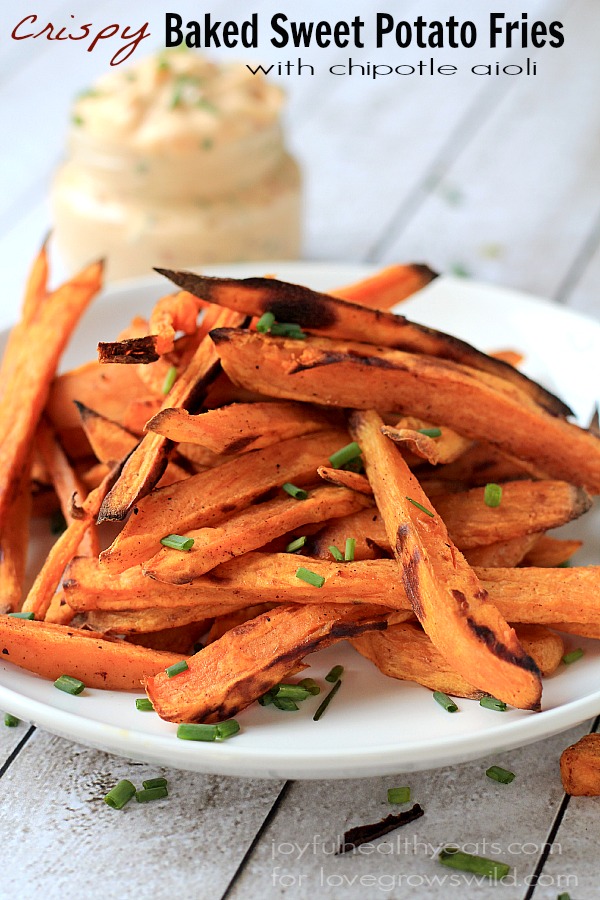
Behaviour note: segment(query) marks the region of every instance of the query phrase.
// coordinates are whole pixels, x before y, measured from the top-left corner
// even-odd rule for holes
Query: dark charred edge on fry
[[[593,499],[584,488],[573,486],[571,486],[573,497],[573,507],[571,511],[570,519],[574,519],[579,517],[589,510],[593,504]]]
[[[483,625],[476,623],[471,617],[467,617],[466,621],[468,626],[476,637],[486,645],[493,655],[502,660],[534,675],[539,679],[541,677],[539,669],[532,657],[527,654],[522,650],[516,653],[508,649],[508,647],[498,639],[493,630]],[[528,708],[538,712],[540,708],[540,699]]]
[[[261,435],[247,435],[237,439],[222,447],[221,452],[224,455],[232,455],[241,452],[254,443]]]
[[[134,438],[138,438],[135,434],[124,426],[102,414],[78,400],[72,400],[77,410],[84,430],[91,425],[107,423],[119,429],[123,434],[127,434]]]
[[[419,279],[422,288],[439,277],[440,273],[433,269],[425,263],[414,263],[406,265],[419,277]]]
[[[118,479],[107,495],[100,508],[96,522],[99,524],[105,521],[122,521],[137,502],[152,491],[166,470],[169,460],[169,455],[175,444],[164,437],[164,443],[160,450],[160,455],[155,461],[151,471],[145,479],[143,484],[134,497],[126,505],[114,506],[113,492],[118,483]],[[139,443],[123,462],[119,470],[119,476],[130,457],[135,453],[139,446]]]
[[[145,428],[145,432],[154,431],[156,426],[162,425],[164,421],[168,422],[171,417],[172,419],[172,414],[175,410],[170,408],[161,410],[146,422]]]
[[[234,287],[238,289],[245,287],[263,294],[265,299],[261,298],[260,307],[262,312],[271,311],[279,321],[294,322],[309,331],[313,329],[325,329],[334,325],[339,321],[339,310],[346,308],[356,311],[362,316],[371,316],[375,321],[385,319],[396,329],[409,327],[437,342],[436,350],[428,350],[428,355],[444,358],[493,374],[522,388],[550,413],[559,416],[569,416],[574,414],[567,404],[537,383],[507,363],[489,356],[466,342],[454,336],[408,320],[403,316],[376,309],[371,309],[303,287],[274,279],[257,278],[239,279],[218,278],[198,275],[189,272],[155,269],[185,290],[209,302],[219,303],[219,288]],[[401,350],[405,343],[400,336],[398,340],[388,346]]]
[[[398,560],[402,566],[402,581],[413,611],[421,622],[425,617],[424,609],[421,601],[419,575],[419,564],[422,558],[421,553],[417,546],[408,562],[402,562],[400,558],[403,554],[404,546],[410,532],[410,525],[406,523],[398,527],[396,538],[396,552]]]
[[[116,342],[98,342],[98,361],[103,364],[149,364],[157,361],[160,357],[156,350],[156,335],[149,335],[144,337],[132,338]]]

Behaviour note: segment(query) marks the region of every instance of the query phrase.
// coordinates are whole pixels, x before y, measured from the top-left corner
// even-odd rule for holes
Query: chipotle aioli
[[[126,70],[108,73],[76,101],[73,109],[68,158],[56,175],[52,193],[56,244],[73,269],[101,256],[107,256],[109,278],[147,274],[153,266],[174,266],[247,260],[297,258],[300,246],[300,180],[297,164],[285,150],[280,120],[284,94],[260,74],[252,75],[243,63],[219,65],[191,52],[165,51]]]

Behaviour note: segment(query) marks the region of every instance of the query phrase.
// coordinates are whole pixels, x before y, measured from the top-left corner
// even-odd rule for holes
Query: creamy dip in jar
[[[299,168],[285,148],[280,124],[284,93],[259,74],[253,75],[243,63],[217,64],[193,53],[173,50],[143,60],[127,70],[108,73],[74,103],[67,159],[55,177],[52,198],[56,243],[66,262],[74,268],[105,255],[110,279],[149,273],[153,266],[167,267],[247,260],[297,258],[300,248],[301,198]]]

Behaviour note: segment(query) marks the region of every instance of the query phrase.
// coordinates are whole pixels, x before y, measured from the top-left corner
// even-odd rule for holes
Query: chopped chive
[[[18,718],[7,712],[4,717],[4,725],[7,727],[15,727],[19,725],[20,721]]]
[[[515,774],[499,766],[492,766],[486,770],[486,776],[491,779],[503,784],[509,784],[516,778]]]
[[[317,588],[322,588],[325,582],[325,577],[311,571],[301,566],[296,572],[296,577]]]
[[[194,539],[175,534],[170,534],[161,539],[160,543],[166,547],[177,550],[187,552],[194,546]]]
[[[55,511],[51,514],[49,524],[51,535],[60,535],[66,530],[67,524],[64,515],[60,509]]]
[[[322,716],[323,716],[329,705],[338,691],[342,683],[339,679],[325,697],[315,713],[313,717],[313,721],[319,721]]]
[[[441,428],[434,427],[432,428],[428,428],[418,429],[416,432],[422,434],[431,438],[439,438],[442,434]]]
[[[562,662],[567,665],[569,665],[577,661],[583,657],[584,653],[583,649],[579,648],[565,654],[562,658]]]
[[[147,698],[137,698],[135,702],[136,709],[140,711],[153,711],[154,709],[152,702]]]
[[[571,900],[571,895],[567,892],[563,892],[557,896],[557,900]]]
[[[344,562],[344,557],[340,550],[334,545],[329,545],[328,549],[336,561],[340,562]]]
[[[407,500],[420,510],[429,516],[434,518],[434,513],[421,504],[417,501],[407,496],[404,498]]]
[[[108,792],[104,798],[105,803],[114,809],[122,809],[132,798],[136,794],[136,789],[131,781],[125,779],[120,781]]]
[[[308,536],[302,536],[290,542],[286,547],[286,552],[292,553],[304,547]]]
[[[216,725],[217,736],[215,737],[219,742],[227,739],[238,733],[240,730],[239,724],[234,718],[223,722]]]
[[[14,612],[7,615],[10,617],[17,618],[25,620],[34,620],[35,616],[34,612]]]
[[[484,494],[484,503],[489,507],[495,508],[500,505],[502,497],[502,488],[500,485],[493,483],[489,483],[485,485]]]
[[[294,484],[287,482],[282,485],[282,489],[296,500],[306,500],[309,496],[307,491],[294,485]]]
[[[480,706],[486,708],[496,711],[507,711],[507,705],[506,703],[495,698],[490,696],[486,696],[480,699]]]
[[[320,686],[311,678],[304,678],[297,684],[301,687],[308,691],[310,694],[315,696],[319,694],[321,690]]]
[[[189,668],[186,660],[182,660],[170,666],[165,669],[166,675],[170,678],[174,677],[188,670]]]
[[[400,787],[398,788],[389,788],[387,794],[387,799],[389,803],[396,804],[402,804],[410,801],[410,787]]]
[[[444,865],[462,871],[466,871],[497,880],[501,879],[507,875],[510,870],[510,866],[504,863],[490,859],[466,853],[453,848],[448,847],[441,850],[438,857],[439,861]]]
[[[297,711],[299,708],[297,704],[293,699],[284,697],[280,698],[276,696],[273,700],[273,705],[277,708],[283,711]]]
[[[85,688],[85,684],[81,681],[68,675],[62,675],[54,682],[54,686],[61,691],[74,695],[80,694]]]
[[[271,326],[270,331],[271,335],[291,338],[292,339],[305,340],[307,336],[297,324],[293,323],[275,323]]]
[[[433,694],[433,699],[448,712],[451,713],[458,711],[458,706],[454,702],[448,695],[444,693],[436,690]]]
[[[308,690],[296,684],[292,684],[280,683],[277,687],[276,699],[287,698],[296,701],[304,701],[311,694]]]
[[[325,677],[325,680],[330,683],[334,683],[339,680],[340,680],[345,668],[341,665],[336,665],[331,669]]]
[[[267,706],[272,704],[275,697],[277,693],[277,686],[268,691],[260,697],[258,699],[258,703],[262,706]]]
[[[356,539],[352,538],[347,538],[345,544],[344,561],[349,562],[354,561],[355,555]]]
[[[177,738],[184,740],[202,741],[206,742],[215,741],[217,736],[217,730],[215,725],[189,723],[179,724],[177,731]]]
[[[334,453],[329,458],[331,466],[335,469],[340,469],[347,463],[355,459],[361,455],[361,448],[357,442],[351,442]]]
[[[265,333],[269,332],[272,326],[275,322],[275,315],[271,312],[265,312],[259,319],[256,325],[256,330],[261,333]]]
[[[161,799],[168,796],[168,789],[165,785],[136,791],[135,796],[137,802],[143,803]]]
[[[150,789],[158,787],[167,787],[168,783],[164,777],[156,777],[158,778],[148,779],[143,781],[142,784],[144,789]]]
[[[175,382],[178,374],[176,366],[171,366],[167,372],[162,387],[162,394],[166,395],[169,393]]]

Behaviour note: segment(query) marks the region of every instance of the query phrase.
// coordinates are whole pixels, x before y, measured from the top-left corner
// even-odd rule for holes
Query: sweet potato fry
[[[160,581],[176,584],[185,584],[213,569],[218,565],[260,547],[277,537],[308,523],[319,522],[328,517],[346,516],[364,506],[365,502],[359,494],[339,488],[323,487],[310,492],[307,500],[299,501],[287,495],[253,506],[234,515],[219,526],[188,531],[185,536],[195,540],[192,549],[185,553],[165,547],[143,565],[144,574]]]
[[[472,548],[463,551],[466,560],[471,566],[490,567],[513,567],[520,564],[529,550],[535,545],[539,538],[538,534],[521,535],[491,544]]]
[[[521,708],[539,709],[541,694],[539,673],[534,662],[522,649],[515,634],[492,603],[488,602],[486,591],[459,551],[453,546],[441,517],[434,509],[399,453],[381,433],[381,419],[375,412],[354,412],[350,429],[362,449],[368,476],[399,566],[399,574],[415,614],[436,647],[456,671],[480,689]]]
[[[122,520],[137,501],[150,492],[159,480],[166,467],[169,453],[173,445],[171,441],[160,435],[148,433],[128,458],[116,483],[103,502],[98,518],[99,522],[106,520]],[[210,384],[220,369],[219,359],[208,337],[199,346],[191,362],[175,383],[165,400],[164,408],[196,409]],[[224,310],[217,318],[218,326],[242,324],[244,316]]]
[[[116,476],[116,471],[112,470],[98,487],[89,493],[79,510],[79,517],[75,517],[54,544],[35,580],[23,605],[23,610],[34,613],[37,619],[44,619],[52,600],[53,596],[59,585],[65,568],[75,555],[89,528],[93,526],[100,505]]]
[[[220,329],[211,333],[225,370],[235,382],[271,395],[343,407],[394,409],[439,422],[472,439],[487,439],[501,449],[535,463],[552,475],[586,487],[592,492],[600,492],[600,438],[544,411],[514,385],[486,373],[481,373],[449,361],[392,350],[383,350],[361,344],[343,344],[317,339],[305,342],[268,337],[242,330]]]
[[[26,567],[32,499],[29,483],[31,463],[25,466],[21,478],[21,483],[17,494],[10,506],[4,531],[0,536],[0,614],[18,611],[21,606],[24,579]]]
[[[199,622],[195,622],[181,626],[142,634],[130,635],[125,639],[130,643],[156,650],[166,651],[178,654],[179,658],[192,655],[195,651],[195,646],[211,626],[211,620],[207,619]]]
[[[137,610],[121,610],[117,611],[103,610],[94,610],[86,613],[86,626],[100,633],[114,635],[144,635],[177,628],[183,628],[194,625],[198,622],[205,622],[207,618],[212,618],[242,608],[240,604],[227,607],[219,606],[214,608],[206,607],[201,609],[197,606],[172,608],[162,607]]]
[[[265,447],[280,441],[321,430],[331,429],[331,424],[324,416],[317,413],[309,407],[289,402],[237,404],[209,411],[199,415],[191,415],[182,409],[164,409],[148,422],[146,428],[177,442],[188,442],[202,445],[215,453],[228,455]]]
[[[542,535],[527,553],[522,561],[523,565],[528,566],[553,568],[565,564],[581,547],[583,542],[576,540],[567,540],[554,538],[546,535]]]
[[[137,437],[121,425],[115,422],[76,399],[74,402],[80,418],[81,423],[95,456],[100,462],[113,465],[130,454],[138,443]]]
[[[457,459],[470,447],[472,442],[448,428],[442,428],[440,437],[432,437],[422,432],[432,429],[432,425],[424,420],[411,417],[403,417],[392,427],[385,424],[382,429],[383,433],[400,446],[400,449],[409,451],[433,465],[447,464]]]
[[[64,517],[67,525],[71,524],[75,518],[73,514],[73,499],[77,498],[78,502],[82,502],[87,495],[87,491],[71,466],[62,447],[47,420],[43,417],[39,421],[36,433],[36,443],[45,466],[48,471]],[[78,550],[80,555],[97,557],[99,552],[98,537],[93,522],[84,535]]]
[[[44,618],[45,622],[63,625],[69,625],[72,621],[75,615],[75,611],[67,604],[63,590],[60,587],[54,594],[49,605]]]
[[[352,644],[359,653],[372,661],[386,676],[416,682],[434,691],[441,691],[453,696],[475,699],[480,698],[483,693],[454,671],[440,652],[436,649],[427,635],[417,623],[407,622],[391,626],[385,631],[372,631],[351,640]],[[564,644],[559,635],[542,626],[519,626],[515,630],[523,647],[535,661],[542,675],[551,675],[560,663],[564,650]]]
[[[516,624],[515,631],[519,640],[524,649],[535,661],[542,676],[546,677],[552,675],[561,664],[565,649],[564,641],[560,635],[544,626],[527,624]]]
[[[158,673],[179,660],[180,656],[172,653],[151,650],[120,641],[108,640],[100,634],[54,624],[0,616],[0,642],[5,660],[51,680],[56,680],[60,675],[67,674],[79,679],[89,688],[102,688],[110,690],[139,691],[143,679]]]
[[[256,278],[242,279],[212,278],[191,273],[156,269],[180,287],[203,299],[250,315],[259,316],[268,310],[281,322],[294,322],[315,334],[343,340],[365,342],[379,346],[401,349],[461,363],[515,385],[546,409],[556,415],[569,415],[572,411],[560,400],[512,367],[483,353],[457,338],[411,322],[404,317],[358,305],[299,286],[272,279]]]
[[[350,514],[329,522],[315,535],[309,538],[303,551],[308,555],[327,560],[332,560],[332,555],[328,547],[333,546],[343,549],[347,538],[355,538],[355,554],[353,558],[357,561],[380,558],[383,554],[392,556],[384,524],[378,509],[374,505]]]
[[[284,678],[291,668],[308,654],[339,640],[359,634],[368,629],[388,627],[379,610],[345,604],[338,607],[329,606],[296,608],[287,606],[270,611],[230,631],[188,660],[188,670],[170,681],[164,673],[146,679],[146,691],[155,709],[162,718],[177,722],[218,722],[232,717]]]
[[[331,291],[331,296],[356,304],[376,309],[387,310],[416,293],[436,278],[439,275],[426,265],[420,264],[396,264],[385,268],[373,275],[353,284]]]
[[[534,463],[525,461],[505,452],[485,441],[477,441],[465,453],[452,463],[439,467],[435,471],[435,478],[448,482],[469,487],[484,486],[488,483],[499,483],[522,479],[547,479],[548,475]]]
[[[352,490],[367,496],[372,496],[372,489],[366,477],[359,473],[340,469],[335,469],[325,466],[319,466],[317,470],[318,475],[324,480],[332,484]]]
[[[569,747],[561,754],[560,763],[561,779],[566,793],[575,796],[600,796],[600,734],[591,732]]]
[[[33,321],[27,326],[27,338],[7,379],[0,407],[0,431],[5,437],[0,447],[0,530],[4,529],[9,508],[17,490],[38,421],[47,399],[51,382],[61,355],[76,324],[93,297],[101,287],[102,265],[98,263],[90,266],[55,291],[46,298]]]
[[[216,524],[229,515],[243,508],[274,487],[289,481],[296,483],[310,479],[317,467],[348,440],[347,433],[338,431],[328,431],[291,439],[276,446],[249,452],[214,469],[198,474],[172,487],[156,490],[137,504],[137,514],[132,515],[109,549],[100,554],[102,562],[110,571],[118,572],[151,558],[160,548],[160,539],[170,533],[180,533],[192,529]]]
[[[204,638],[203,642],[205,646],[217,640],[230,630],[267,612],[275,607],[271,604],[259,604],[241,609],[216,617]]]

